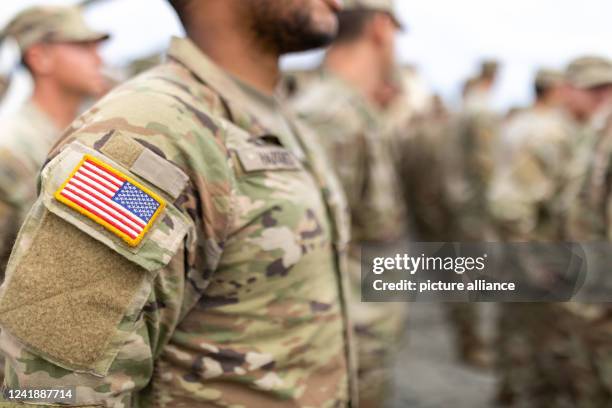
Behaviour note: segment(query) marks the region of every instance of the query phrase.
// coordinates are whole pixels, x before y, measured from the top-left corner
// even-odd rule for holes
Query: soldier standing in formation
[[[347,209],[340,186],[312,134],[286,114],[273,96],[280,74],[278,64],[280,55],[325,45],[336,35],[339,1],[300,0],[220,1],[172,0],[189,38],[172,40],[168,62],[117,88],[72,124],[41,173],[41,193],[22,229],[10,261],[0,302],[1,348],[7,358],[8,388],[48,388],[76,385],[76,405],[118,407],[290,406],[335,407],[356,404],[350,329],[345,290],[345,254],[348,237]]]
[[[494,168],[493,154],[499,132],[500,118],[493,110],[491,104],[491,95],[498,73],[498,63],[494,61],[484,61],[478,76],[468,81],[464,94],[462,110],[458,115],[450,120],[446,142],[442,148],[445,166],[444,187],[447,211],[451,220],[445,241],[468,242],[472,243],[490,241],[495,238],[489,219],[486,199]],[[473,303],[446,303],[446,309],[451,326],[455,333],[456,352],[460,360],[469,365],[482,368],[490,365],[491,357],[485,341],[480,331],[480,305]]]
[[[3,273],[18,230],[37,196],[36,178],[50,149],[60,136],[61,130],[68,126],[76,116],[86,98],[100,96],[107,88],[104,77],[101,72],[101,59],[97,51],[99,43],[108,38],[107,34],[96,32],[86,25],[78,7],[49,6],[28,8],[17,15],[4,30],[3,35],[14,39],[19,46],[23,64],[32,76],[34,88],[31,97],[16,113],[10,115],[0,123],[0,218],[0,269]]]
[[[590,57],[576,60],[569,65],[565,77],[553,72],[541,72],[536,81],[536,106],[514,118],[503,133],[499,149],[503,152],[490,196],[490,210],[502,240],[507,241],[554,243],[585,240],[574,233],[569,233],[573,222],[571,207],[580,208],[574,212],[583,215],[588,207],[576,201],[581,195],[579,186],[584,185],[596,141],[602,139],[595,125],[601,112],[607,112],[611,93],[602,91],[612,87],[612,65],[604,59]],[[599,330],[601,315],[593,312],[602,308],[574,303],[520,304],[505,305],[501,310],[499,347],[501,383],[498,395],[499,402],[506,406],[604,407],[610,396],[605,370],[601,369],[608,361],[599,342],[606,344],[606,329]],[[554,249],[533,249],[519,260],[527,274],[540,280],[545,277],[547,258],[555,255]],[[559,110],[562,103],[569,115],[562,115]]]
[[[346,193],[351,213],[351,228],[352,238],[349,250],[349,270],[354,296],[351,307],[358,347],[360,407],[380,407],[390,395],[393,355],[404,327],[406,305],[394,303],[365,303],[360,300],[361,261],[366,245],[392,246],[405,234],[404,213],[391,153],[383,134],[385,129],[381,113],[376,105],[378,91],[394,72],[394,38],[401,27],[394,14],[392,1],[352,0],[345,2],[343,11],[339,15],[339,34],[327,53],[317,80],[313,80],[292,102],[298,113],[317,133],[338,175]]]

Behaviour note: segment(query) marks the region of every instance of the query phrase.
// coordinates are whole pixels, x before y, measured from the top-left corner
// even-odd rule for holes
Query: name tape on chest
[[[158,216],[166,206],[165,201],[133,179],[125,175],[98,159],[90,155],[85,155],[68,178],[57,191],[54,196],[57,200],[94,221],[121,238],[129,245],[133,247],[138,246]]]
[[[268,170],[296,170],[300,168],[296,157],[290,152],[283,148],[269,147],[267,148],[260,148],[256,149],[252,148],[242,149],[237,149],[237,155],[245,171],[250,172]]]

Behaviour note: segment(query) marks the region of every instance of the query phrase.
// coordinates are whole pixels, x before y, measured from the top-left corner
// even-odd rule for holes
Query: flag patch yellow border
[[[140,244],[166,205],[166,201],[152,191],[133,179],[93,156],[86,154],[54,194],[55,199],[95,222],[119,237],[131,247],[135,247]]]

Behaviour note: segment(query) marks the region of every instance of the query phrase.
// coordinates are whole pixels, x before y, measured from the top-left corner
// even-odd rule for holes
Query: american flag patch
[[[134,180],[101,161],[90,155],[85,155],[69,177],[55,194],[55,198],[59,201],[101,225],[121,238],[132,247],[137,246],[142,240],[146,233],[165,206],[164,200]]]

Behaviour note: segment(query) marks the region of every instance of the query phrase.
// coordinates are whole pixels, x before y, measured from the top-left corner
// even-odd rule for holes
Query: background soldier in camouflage
[[[468,81],[465,88],[462,110],[458,115],[450,120],[443,154],[445,166],[445,195],[452,223],[446,241],[469,242],[491,241],[495,238],[490,224],[486,199],[492,176],[494,163],[494,148],[498,135],[501,118],[491,109],[491,94],[497,78],[498,64],[494,61],[484,61],[478,76]],[[450,322],[455,332],[457,354],[461,361],[476,367],[487,367],[490,363],[490,356],[479,329],[479,305],[472,303],[447,303],[446,308]]]
[[[498,76],[499,66],[498,62],[494,60],[487,60],[482,62],[478,75],[467,80],[465,86],[463,96],[463,110],[467,112],[473,113],[492,112],[492,91],[495,85]]]
[[[574,86],[585,91],[590,101],[587,118],[592,129],[591,136],[578,145],[576,159],[569,169],[572,180],[564,204],[569,207],[565,240],[583,242],[610,242],[610,186],[611,174],[610,161],[612,150],[610,144],[612,132],[612,61],[597,57],[587,57],[576,60],[570,66],[568,74],[573,78]],[[558,354],[566,356],[566,367],[558,365],[552,368],[565,371],[567,366],[573,371],[571,386],[561,387],[560,383],[566,376],[552,370],[550,378],[556,380],[557,400],[568,401],[575,406],[587,407],[606,406],[612,404],[612,352],[611,307],[606,304],[589,304],[567,303],[557,305],[554,328],[571,334],[565,338],[553,338],[557,353],[543,353],[544,362],[559,361]],[[589,272],[610,269],[609,245],[589,249]]]
[[[396,76],[399,94],[384,111],[385,131],[399,177],[401,189],[408,212],[410,238],[420,242],[447,242],[451,236],[452,224],[446,198],[445,185],[444,145],[448,135],[450,114],[439,97],[432,95],[424,85],[422,78],[413,67],[404,67]]]
[[[496,151],[496,164],[489,199],[490,211],[500,240],[521,242],[536,241],[555,242],[560,240],[562,228],[561,211],[558,207],[563,189],[566,185],[566,166],[573,158],[576,135],[562,111],[565,82],[564,73],[548,70],[541,70],[537,73],[534,85],[536,100],[533,107],[519,111],[503,125]],[[538,380],[534,378],[537,374],[529,363],[531,350],[527,345],[533,317],[542,314],[543,305],[501,304],[499,310],[498,337],[496,343],[497,366],[500,376],[498,399],[502,404],[511,404],[522,391],[522,384],[535,384]],[[537,267],[537,261],[545,254],[541,253],[524,253],[520,260],[526,271],[534,272]]]
[[[109,36],[88,28],[77,7],[33,7],[20,12],[4,30],[2,36],[14,38],[20,49],[23,63],[33,78],[34,88],[31,98],[19,111],[7,117],[0,125],[0,210],[0,268],[3,272],[17,232],[36,197],[36,178],[50,149],[59,137],[61,129],[65,128],[75,118],[82,103],[88,97],[101,95],[107,88],[100,70],[101,60],[97,52],[98,43]]]
[[[500,402],[508,406],[601,407],[610,404],[608,343],[606,346],[607,331],[598,306],[571,303],[557,304],[539,304],[507,305],[502,311],[500,334],[503,339],[501,344],[503,380],[499,396]],[[579,168],[586,166],[594,152],[586,153],[585,146],[593,146],[593,137],[576,127],[569,126],[566,118],[556,115],[554,122],[542,122],[541,118],[529,117],[537,112],[542,113],[542,94],[532,111],[518,116],[515,121],[530,120],[511,124],[502,149],[513,149],[512,168],[501,168],[499,182],[492,195],[492,209],[502,224],[502,236],[505,240],[550,242],[575,241],[576,237],[565,235],[563,222],[567,219],[567,206],[577,198],[574,186],[588,171]],[[605,111],[606,101],[600,97],[601,90],[612,86],[612,65],[602,58],[587,58],[574,61],[567,70],[568,87],[563,87],[562,98],[574,118],[592,123],[598,112]],[[527,253],[520,261],[528,275],[539,279],[545,278],[546,269],[542,265],[555,256],[554,247],[550,250]],[[557,90],[547,91],[549,110]],[[579,212],[586,211],[582,205]]]
[[[560,239],[562,225],[558,222],[559,212],[551,206],[559,202],[558,196],[565,185],[565,168],[572,156],[575,135],[562,110],[563,96],[565,81],[562,73],[548,70],[541,70],[537,75],[535,82],[536,101],[533,107],[518,114],[505,124],[498,140],[493,180],[490,193],[490,211],[503,238],[510,241],[541,240],[547,241]]]
[[[219,1],[173,0],[190,39],[173,39],[168,62],[119,87],[73,123],[42,173],[42,190],[17,241],[0,299],[1,349],[8,357],[6,385],[11,388],[76,386],[77,406],[190,408],[216,406],[281,407],[342,407],[357,402],[352,396],[350,332],[343,279],[348,231],[347,210],[341,189],[311,133],[285,114],[272,96],[279,76],[279,55],[325,45],[336,34],[338,2],[314,0],[229,0]],[[78,175],[72,171],[85,158],[128,180],[138,191],[157,203],[158,218],[147,219],[140,244],[129,240],[82,208],[78,212],[56,199]],[[93,199],[105,200],[99,191],[86,189]],[[107,186],[108,179],[90,176]]]
[[[403,328],[405,304],[361,303],[360,298],[361,264],[362,247],[373,243],[379,248],[395,243],[404,233],[402,205],[392,159],[383,135],[384,127],[376,105],[376,94],[394,70],[394,40],[399,24],[393,15],[392,1],[347,1],[339,17],[339,35],[326,56],[318,81],[313,81],[294,101],[295,110],[318,132],[320,140],[330,157],[347,195],[352,217],[352,240],[350,248],[350,272],[355,298],[351,306],[359,350],[359,383],[360,405],[370,407],[381,407],[389,393],[386,388],[389,384],[391,359]]]
[[[571,239],[581,241],[596,241],[606,237],[606,229],[605,200],[600,194],[604,191],[605,174],[607,167],[607,153],[611,129],[612,107],[610,91],[612,81],[610,77],[612,62],[600,57],[583,57],[573,62],[568,69],[568,73],[573,79],[574,84],[567,101],[576,112],[575,118],[581,121],[583,136],[577,140],[575,157],[568,169],[572,180],[566,189],[564,203],[569,210],[567,216],[566,233]],[[577,106],[581,101],[582,109]]]

